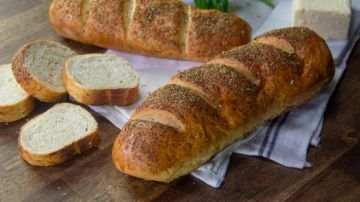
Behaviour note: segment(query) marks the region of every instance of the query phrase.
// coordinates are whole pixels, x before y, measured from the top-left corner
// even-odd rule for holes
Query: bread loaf
[[[65,62],[64,73],[63,72],[64,85],[69,94],[77,101],[84,104],[100,106],[98,105],[112,105],[121,106],[133,104],[137,99],[139,95],[139,77],[136,71],[131,66],[127,60],[121,57],[115,55],[95,54],[89,54],[85,55],[81,55],[70,58]]]
[[[115,141],[112,152],[114,164],[120,171],[130,175],[149,180],[169,182],[194,170],[207,161],[218,152],[235,141],[244,137],[256,128],[267,121],[307,102],[312,98],[328,83],[332,80],[335,69],[331,54],[324,40],[314,32],[306,28],[293,27],[272,31],[256,38],[249,44],[222,53],[213,58],[209,63],[180,72],[173,77],[168,84],[151,94],[134,113],[129,122],[125,125]]]
[[[216,10],[205,10],[194,8],[177,0],[63,0],[53,0],[49,10],[49,18],[56,31],[64,37],[85,43],[96,45],[101,47],[162,57],[206,61],[222,51],[230,49],[249,42],[251,38],[251,27],[243,20],[235,15],[221,12]]]

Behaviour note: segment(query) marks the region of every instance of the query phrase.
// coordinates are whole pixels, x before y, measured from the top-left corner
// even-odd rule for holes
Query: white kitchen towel
[[[354,13],[350,35],[350,40],[346,41],[329,41],[328,44],[332,52],[334,59],[338,63],[334,80],[314,99],[306,105],[301,108],[292,111],[271,121],[248,136],[248,138],[236,142],[222,151],[198,169],[191,174],[212,187],[218,188],[224,180],[229,163],[229,158],[232,153],[237,153],[255,156],[261,156],[272,160],[282,165],[289,167],[302,169],[311,165],[306,159],[309,145],[318,146],[320,140],[319,136],[322,128],[323,116],[327,103],[346,67],[347,58],[357,39],[359,31],[358,27],[360,19],[360,1],[353,1]],[[148,94],[164,84],[178,71],[200,64],[196,62],[156,58],[109,50],[107,54],[118,54],[128,59],[139,73],[141,81],[140,92],[140,100],[133,105],[126,107],[113,107],[109,106],[97,107],[91,106],[92,109],[106,118],[119,128],[125,124],[134,110]],[[231,11],[241,16],[256,25],[254,31],[255,35],[277,28],[290,26],[290,19],[291,1],[284,0],[279,2],[272,13],[270,8],[263,4],[256,1],[233,1],[238,3],[238,9],[231,9]]]

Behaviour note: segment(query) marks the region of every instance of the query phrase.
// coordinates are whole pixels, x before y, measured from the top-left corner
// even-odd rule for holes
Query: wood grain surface
[[[111,161],[111,146],[119,130],[103,118],[94,114],[100,126],[102,140],[100,146],[88,153],[80,155],[61,165],[53,167],[34,167],[29,165],[19,157],[17,147],[17,140],[19,128],[29,119],[43,112],[54,104],[36,102],[36,109],[27,119],[7,124],[0,124],[0,201],[152,201],[302,201],[360,201],[360,67],[360,45],[357,44],[348,62],[349,66],[328,106],[325,116],[321,148],[310,148],[308,158],[314,164],[311,168],[300,170],[283,167],[268,160],[240,155],[232,155],[229,169],[224,185],[219,189],[213,189],[190,176],[186,176],[170,184],[149,182],[127,176],[117,171]],[[103,49],[64,39],[57,35],[49,24],[47,13],[50,0],[0,0],[0,63],[9,63],[16,50],[25,43],[37,39],[49,39],[57,41],[69,46],[79,53],[105,52]]]

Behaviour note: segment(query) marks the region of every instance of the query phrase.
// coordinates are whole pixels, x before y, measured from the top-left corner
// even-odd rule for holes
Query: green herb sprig
[[[259,0],[261,1],[269,6],[273,8],[275,7],[273,0]]]
[[[196,7],[206,9],[216,9],[220,10],[227,13],[229,4],[228,0],[194,0]],[[274,4],[273,0],[256,0],[262,2],[273,8],[275,7]]]
[[[224,12],[227,12],[228,10],[228,0],[194,0],[195,2],[196,7],[206,9],[216,9],[220,10]]]

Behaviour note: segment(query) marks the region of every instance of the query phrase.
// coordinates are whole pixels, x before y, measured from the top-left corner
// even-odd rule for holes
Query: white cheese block
[[[292,18],[292,22],[293,26],[304,26],[309,28],[315,31],[320,35],[326,39],[347,39],[351,18],[351,0],[293,0]]]

